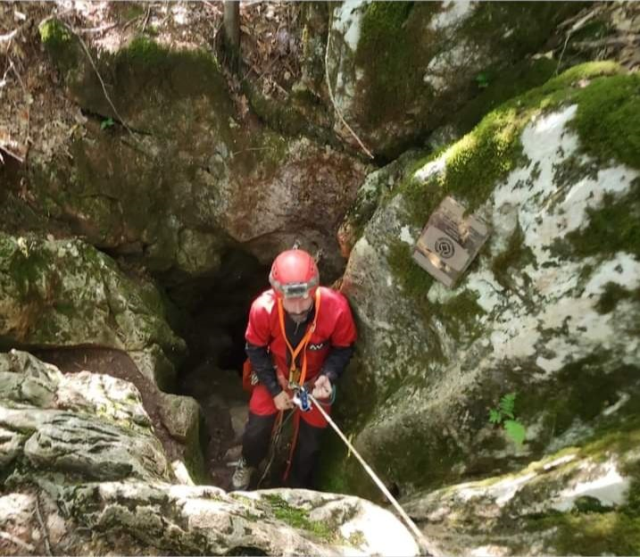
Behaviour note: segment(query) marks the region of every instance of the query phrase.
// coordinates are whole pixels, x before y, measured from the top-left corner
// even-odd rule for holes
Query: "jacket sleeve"
[[[357,336],[355,324],[353,317],[346,298],[342,297],[342,302],[331,337],[331,350],[324,363],[321,373],[327,376],[332,383],[339,379],[349,362],[354,352],[354,344]]]
[[[267,389],[273,398],[283,391],[277,379],[276,371],[272,363],[271,357],[267,350],[267,346],[257,346],[247,342],[245,348],[253,369],[259,380]]]
[[[321,372],[322,375],[326,375],[332,383],[336,382],[341,376],[353,355],[354,349],[353,345],[345,347],[332,347],[330,352],[326,359]]]
[[[257,376],[259,381],[264,385],[273,397],[277,396],[282,390],[277,380],[276,372],[269,353],[268,348],[271,337],[269,323],[269,312],[260,301],[259,297],[252,305],[250,310],[249,319],[245,335],[246,342],[245,349],[253,369]]]

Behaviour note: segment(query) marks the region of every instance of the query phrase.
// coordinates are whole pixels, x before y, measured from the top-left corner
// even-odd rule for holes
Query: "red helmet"
[[[303,250],[297,249],[285,251],[278,255],[273,263],[269,277],[269,281],[278,297],[291,298],[306,298],[314,295],[319,283],[319,272],[314,259],[310,254]]]

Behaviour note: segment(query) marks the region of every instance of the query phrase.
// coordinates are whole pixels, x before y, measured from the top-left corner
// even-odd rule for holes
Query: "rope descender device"
[[[302,412],[309,412],[311,409],[311,402],[309,398],[309,393],[305,387],[299,387],[293,399],[294,404],[299,407]]]

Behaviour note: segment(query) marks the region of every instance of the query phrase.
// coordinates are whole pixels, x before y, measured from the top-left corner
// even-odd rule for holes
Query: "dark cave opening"
[[[182,334],[188,344],[189,354],[178,373],[176,392],[196,399],[200,405],[204,422],[201,432],[201,445],[210,482],[228,490],[233,472],[233,464],[240,456],[241,437],[248,414],[248,394],[242,390],[241,371],[246,357],[244,336],[251,303],[260,293],[269,287],[268,279],[269,267],[261,263],[253,256],[236,248],[223,254],[219,268],[213,277],[193,288],[198,292],[186,309],[190,314]],[[173,298],[171,289],[167,288],[168,295]]]
[[[269,267],[262,264],[254,257],[242,251],[232,250],[223,255],[219,269],[206,288],[201,288],[198,298],[191,309],[189,322],[185,334],[189,347],[189,357],[182,367],[182,375],[187,375],[205,361],[215,368],[240,371],[245,358],[244,335],[251,303],[260,293],[269,287],[268,279]]]

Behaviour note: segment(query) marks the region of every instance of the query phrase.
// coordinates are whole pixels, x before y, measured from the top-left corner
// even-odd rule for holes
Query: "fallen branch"
[[[588,13],[571,26],[571,27],[568,31],[565,40],[558,62],[555,73],[555,75],[558,75],[561,63],[569,41],[573,33],[580,29],[590,20],[601,12],[603,8],[600,6],[588,12]],[[565,26],[572,22],[580,16],[580,14],[577,16],[566,21],[558,27]]]
[[[571,44],[574,48],[586,50],[596,48],[608,46],[628,46],[640,42],[640,35],[633,35],[630,37],[613,37],[590,41],[582,41]]]
[[[328,66],[331,38],[331,34],[333,15],[331,12],[331,17],[329,22],[327,40],[327,44],[325,56],[325,73],[329,96],[335,111],[342,123],[355,139],[362,149],[367,155],[369,158],[374,159],[373,155],[360,139],[352,128],[348,125],[337,106],[333,94],[331,86]]]
[[[48,532],[41,513],[39,495],[40,494],[36,494],[35,498],[36,506],[36,514],[44,540],[45,544],[45,548],[48,556],[52,557],[50,542]]]
[[[7,147],[3,146],[0,145],[0,151],[2,151],[16,160],[22,164],[25,162],[25,159],[7,149]],[[4,159],[3,159],[0,154],[0,159],[4,164]]]
[[[142,15],[138,15],[138,16],[132,18],[127,21],[122,27],[123,31],[127,29],[132,24],[140,19],[141,19]]]
[[[2,43],[9,42],[18,34],[19,30],[20,29],[16,29],[8,34],[0,35],[0,44]]]
[[[132,131],[118,112],[107,91],[104,81],[101,76],[86,44],[82,38],[74,29],[64,22],[61,22],[64,27],[76,36],[89,60],[98,78],[102,88],[103,93],[105,97],[118,119],[133,138],[134,136]]]
[[[17,545],[23,549],[28,551],[32,553],[35,551],[35,547],[32,545],[23,541],[16,537],[6,532],[0,531],[0,538],[7,540],[16,545]]]
[[[573,26],[572,32],[576,30],[584,24],[580,21],[584,18],[590,19],[594,15],[599,13],[604,10],[604,6],[599,6],[592,9],[588,7],[589,11],[586,16],[583,16],[584,10],[582,10],[575,15],[565,20],[558,25],[558,28],[561,29],[577,22]]]
[[[106,24],[98,27],[83,29],[76,30],[77,33],[90,34],[96,34],[104,32],[118,26],[117,21],[116,23]]]
[[[150,17],[151,11],[151,3],[148,7],[145,18],[143,23],[142,30],[141,32],[144,34],[146,27]]]

